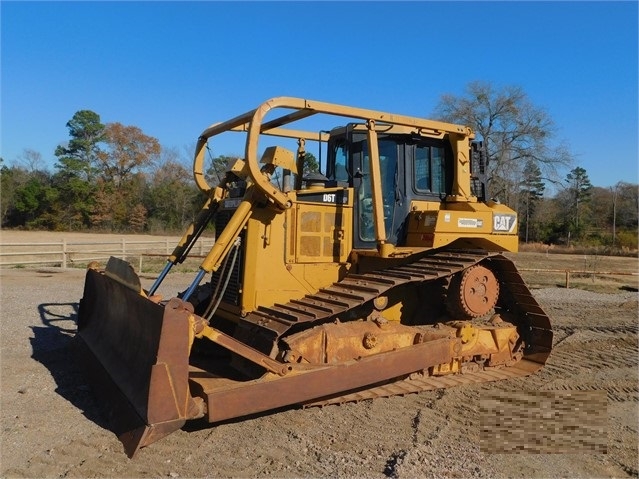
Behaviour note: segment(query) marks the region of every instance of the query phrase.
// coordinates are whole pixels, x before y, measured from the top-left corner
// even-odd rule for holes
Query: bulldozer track
[[[270,307],[261,306],[255,311],[249,314],[243,321],[277,333],[279,338],[294,326],[306,322],[321,322],[342,314],[379,296],[400,285],[435,280],[454,274],[492,256],[483,252],[468,252],[441,252],[429,255],[408,264],[362,274],[349,274],[341,281],[335,283],[329,287],[320,289],[317,293],[306,296],[298,300],[293,300],[285,304],[277,303]]]
[[[305,405],[324,405],[414,393],[422,391],[461,385],[495,381],[529,375],[543,366],[552,348],[552,333],[548,317],[531,294],[513,263],[501,254],[482,251],[441,251],[428,254],[411,263],[362,274],[349,274],[341,281],[316,293],[285,304],[276,304],[271,307],[260,307],[242,320],[247,332],[241,340],[250,342],[252,338],[261,338],[263,342],[253,342],[254,347],[275,347],[279,339],[297,325],[308,323],[320,324],[337,317],[401,285],[435,280],[453,275],[481,262],[487,265],[497,276],[502,294],[495,311],[511,313],[526,346],[523,359],[511,367],[487,368],[476,372],[436,377],[425,375],[421,377],[400,378],[390,383],[374,385],[363,390],[351,391],[335,397],[312,401]]]
[[[433,281],[456,273],[492,256],[490,253],[473,251],[447,251],[428,255],[408,264],[361,274],[349,274],[343,280],[297,300],[292,300],[285,304],[277,303],[270,307],[261,306],[241,320],[240,325],[250,332],[241,340],[250,341],[252,337],[268,338],[268,342],[272,345],[276,344],[278,339],[295,327],[307,323],[321,324],[364,304],[398,286],[425,281]]]

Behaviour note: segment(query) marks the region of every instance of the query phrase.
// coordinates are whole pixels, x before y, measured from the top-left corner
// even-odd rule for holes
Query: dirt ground
[[[134,460],[127,459],[119,442],[109,429],[76,361],[72,346],[78,302],[82,294],[84,271],[49,268],[0,269],[1,302],[0,373],[1,454],[0,477],[350,477],[380,478],[447,477],[638,477],[639,380],[638,375],[638,311],[636,278],[622,277],[616,282],[607,279],[604,292],[561,288],[561,275],[533,292],[551,318],[554,330],[554,349],[545,368],[530,377],[321,408],[290,409],[258,417],[211,426],[193,423],[140,451]],[[606,392],[607,453],[543,454],[524,453],[498,454],[481,451],[481,401],[492,394],[513,391]],[[179,273],[168,277],[161,290],[166,296],[181,290],[190,283],[192,273]],[[637,258],[624,258],[619,263],[637,272]],[[149,287],[153,278],[143,277],[143,286]],[[546,267],[554,268],[552,255]]]

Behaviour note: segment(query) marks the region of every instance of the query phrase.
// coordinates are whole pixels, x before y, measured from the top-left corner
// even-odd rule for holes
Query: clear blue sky
[[[66,123],[78,109],[88,109],[100,114],[102,121],[135,125],[167,147],[189,147],[206,126],[251,109],[273,96],[295,96],[419,116],[429,117],[443,93],[462,94],[467,83],[476,80],[523,87],[534,104],[547,110],[557,125],[557,140],[565,140],[576,157],[575,165],[585,168],[595,186],[610,186],[621,180],[638,183],[638,2],[103,2],[0,2],[1,25],[1,156],[11,165],[27,147],[41,153],[47,166],[53,169],[55,147],[69,139]],[[239,151],[216,151],[217,154],[235,154]]]

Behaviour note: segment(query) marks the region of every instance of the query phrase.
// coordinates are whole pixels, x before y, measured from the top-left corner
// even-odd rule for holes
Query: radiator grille
[[[241,296],[241,283],[244,264],[245,235],[243,231],[240,237],[242,242],[229,280],[227,288],[223,297],[223,302],[237,306],[240,306]],[[234,211],[218,211],[215,222],[216,234],[219,234],[227,225]],[[214,289],[220,280],[225,282],[226,273],[224,269],[224,264],[218,270],[212,274],[211,283]],[[235,250],[231,250],[228,261],[231,262]],[[225,277],[221,277],[223,272]]]

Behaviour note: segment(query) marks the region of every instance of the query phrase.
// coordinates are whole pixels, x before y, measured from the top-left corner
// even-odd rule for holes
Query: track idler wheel
[[[470,319],[480,317],[489,313],[495,307],[499,294],[499,284],[495,276],[491,270],[481,265],[475,265],[455,275],[452,279],[448,288],[447,299],[447,307],[450,314],[456,319]]]

